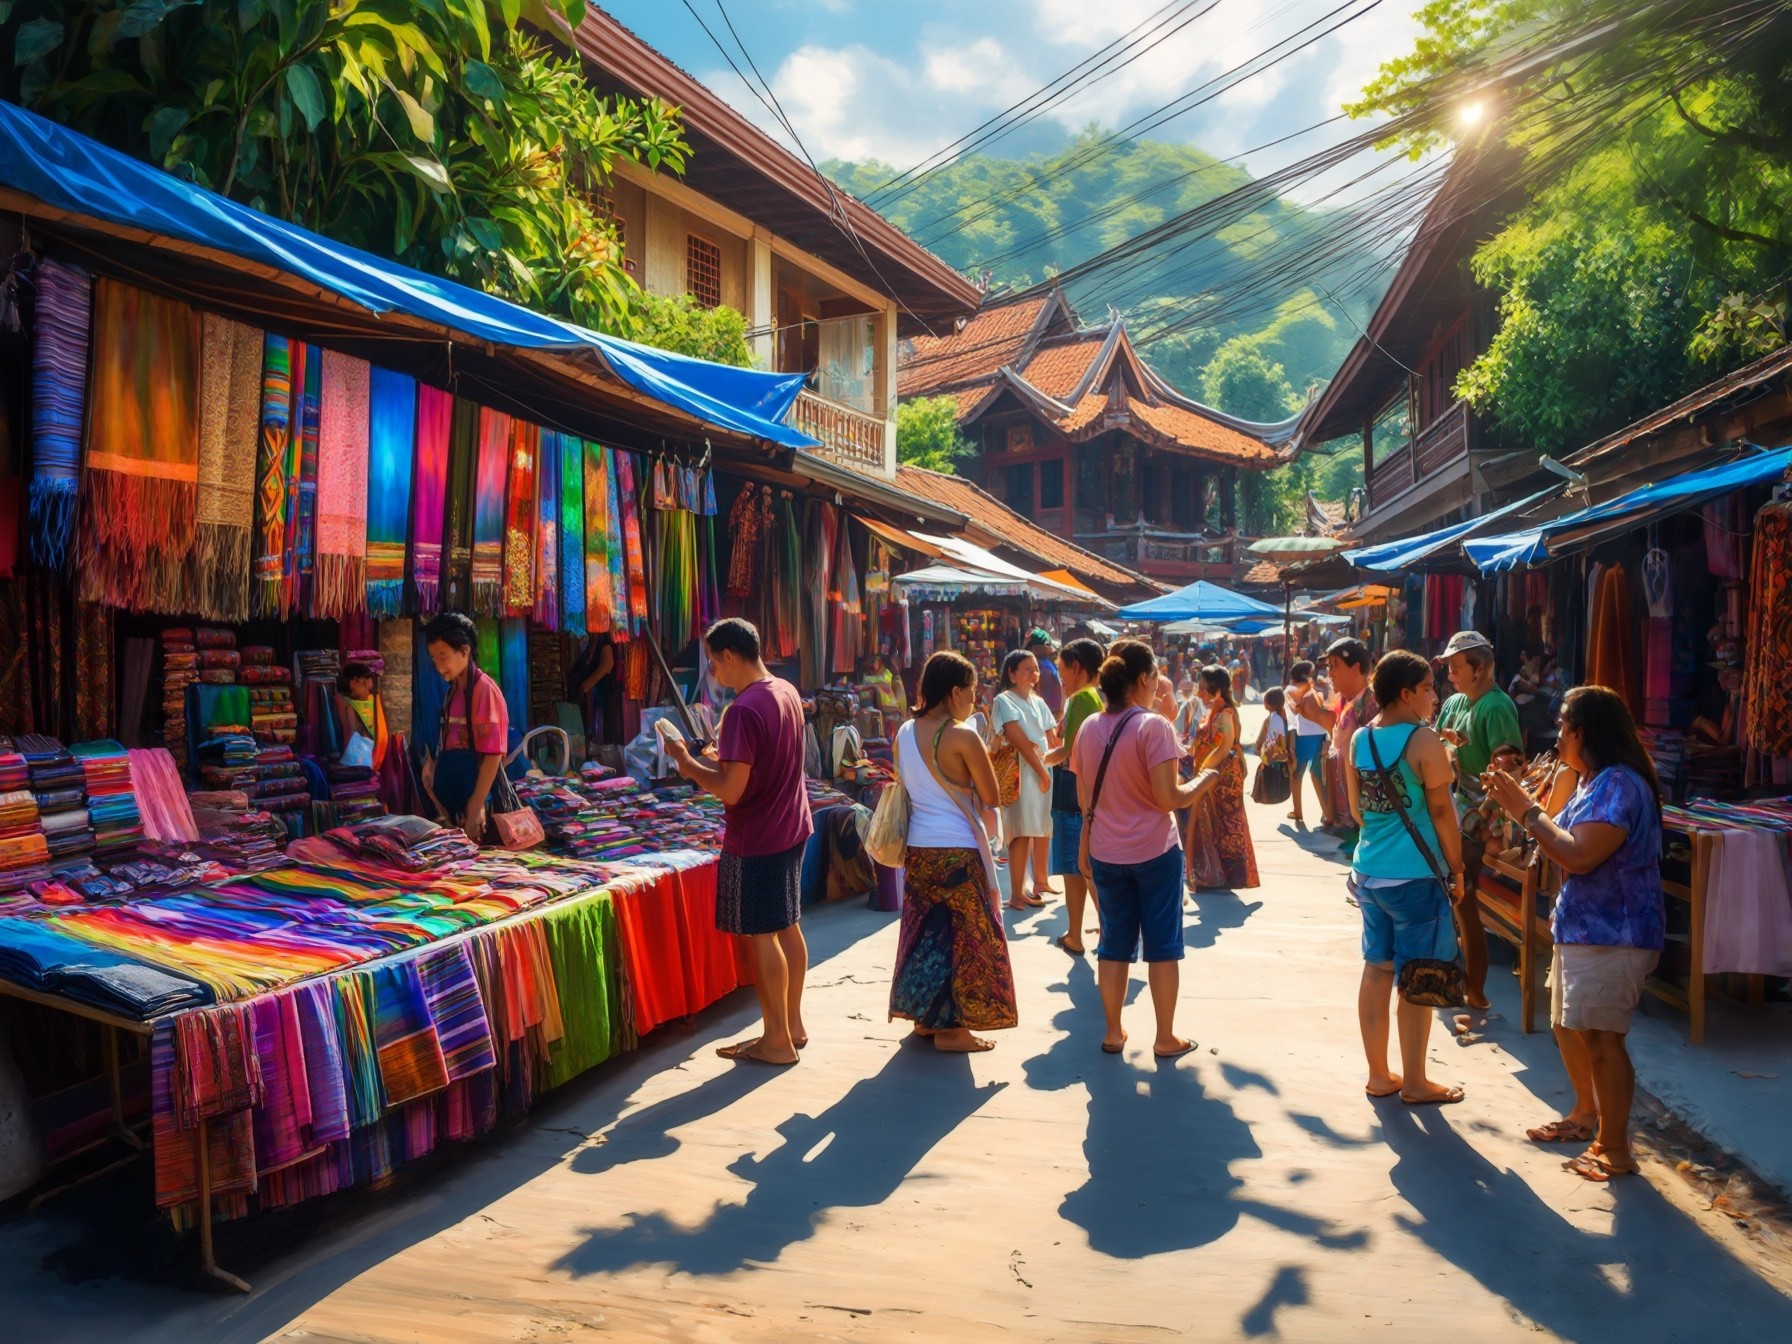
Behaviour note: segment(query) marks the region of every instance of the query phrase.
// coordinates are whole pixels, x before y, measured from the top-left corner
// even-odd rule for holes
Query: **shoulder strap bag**
[[[864,840],[865,849],[876,863],[888,868],[898,868],[904,866],[911,818],[911,799],[900,775],[901,761],[898,762],[898,778],[883,789],[870,822]],[[919,755],[918,734],[914,732],[912,721],[897,732],[900,744],[902,731],[908,731],[915,750]]]
[[[1466,983],[1464,970],[1459,959],[1413,958],[1404,963],[1399,972],[1397,989],[1403,999],[1417,1005],[1441,1008],[1462,1007],[1466,1002]],[[1450,880],[1439,857],[1433,853],[1404,807],[1399,804],[1400,795],[1393,770],[1384,764],[1380,756],[1373,727],[1363,726],[1370,753],[1386,794],[1409,836],[1450,899]],[[1410,734],[1401,752],[1402,758],[1411,740]]]
[[[958,806],[969,824],[983,862],[991,900],[997,911],[997,924],[1001,923],[999,912],[1001,896],[994,858],[985,828],[965,799],[965,791],[949,783],[938,766],[937,757],[938,746],[949,723],[943,721],[934,738],[931,751],[925,755],[924,760],[937,783]],[[918,746],[919,735],[917,731],[916,738]]]
[[[1133,719],[1145,712],[1135,705],[1121,715],[1106,745],[1092,785],[1089,806],[1085,813],[1079,847],[1079,869],[1087,873],[1091,859],[1091,841],[1097,807],[1107,772],[1117,745],[1125,729]]]

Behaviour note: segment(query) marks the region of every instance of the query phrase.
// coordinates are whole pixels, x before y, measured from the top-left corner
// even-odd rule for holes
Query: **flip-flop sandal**
[[[788,1061],[775,1061],[758,1054],[749,1053],[743,1052],[728,1057],[734,1062],[744,1062],[757,1064],[767,1067],[780,1069],[794,1066],[799,1061],[795,1059]]]
[[[1563,1169],[1593,1183],[1603,1184],[1619,1178],[1638,1174],[1640,1168],[1635,1164],[1620,1166],[1607,1161],[1602,1155],[1588,1152],[1582,1154],[1563,1163]]]
[[[1397,1086],[1387,1090],[1378,1092],[1370,1089],[1365,1085],[1364,1089],[1365,1095],[1373,1099],[1384,1099],[1398,1095],[1400,1088]]]
[[[1418,1099],[1408,1098],[1402,1092],[1401,1100],[1406,1105],[1415,1107],[1433,1105],[1448,1105],[1460,1103],[1465,1099],[1465,1090],[1460,1087],[1452,1087],[1439,1095]]]
[[[1154,1057],[1161,1060],[1175,1059],[1192,1052],[1198,1048],[1198,1042],[1187,1040],[1179,1048],[1171,1051],[1161,1051],[1153,1048]]]
[[[1053,944],[1069,955],[1081,958],[1087,955],[1087,948],[1073,948],[1067,943],[1068,935],[1059,935],[1052,940]]]
[[[1568,1142],[1585,1142],[1593,1139],[1596,1132],[1595,1127],[1582,1125],[1563,1119],[1538,1127],[1525,1130],[1526,1141],[1541,1145]]]
[[[1127,1042],[1124,1037],[1119,1044],[1111,1045],[1104,1041],[1101,1045],[1101,1049],[1103,1053],[1118,1055],[1122,1053]]]

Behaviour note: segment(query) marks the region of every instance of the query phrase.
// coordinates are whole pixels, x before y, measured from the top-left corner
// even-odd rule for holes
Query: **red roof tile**
[[[941,337],[916,337],[913,343],[914,353],[898,369],[898,396],[915,396],[977,379],[989,377],[1019,356],[1050,295],[1003,304],[976,313],[952,335]]]
[[[1106,343],[1107,332],[1097,332],[1070,340],[1041,346],[1034,354],[1021,372],[1023,379],[1038,391],[1055,400],[1063,401],[1075,390]]]

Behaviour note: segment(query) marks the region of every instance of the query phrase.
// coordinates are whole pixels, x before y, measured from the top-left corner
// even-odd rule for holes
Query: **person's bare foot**
[[[1153,1052],[1158,1059],[1173,1059],[1191,1052],[1197,1048],[1197,1043],[1191,1040],[1174,1036],[1154,1043]]]
[[[1392,1096],[1401,1090],[1403,1083],[1400,1076],[1389,1073],[1384,1073],[1378,1076],[1372,1076],[1365,1085],[1365,1092],[1369,1097],[1378,1099]]]
[[[935,1050],[949,1053],[977,1053],[991,1050],[996,1046],[994,1041],[975,1036],[968,1029],[956,1028],[937,1032],[932,1038]]]
[[[1398,1094],[1406,1105],[1449,1105],[1461,1102],[1465,1096],[1465,1091],[1460,1087],[1426,1083],[1422,1088],[1412,1089],[1403,1086]]]
[[[1491,1010],[1491,1001],[1484,995],[1469,995],[1466,1000],[1467,1007],[1476,1012],[1485,1012]]]
[[[1128,1037],[1124,1031],[1120,1031],[1116,1036],[1106,1036],[1101,1043],[1101,1048],[1103,1052],[1111,1054],[1120,1054],[1127,1043]]]
[[[915,1038],[924,1040],[933,1038],[936,1034],[936,1029],[931,1028],[916,1024],[911,1032],[911,1036]]]
[[[1051,895],[1057,895],[1061,894],[1061,888],[1055,887],[1048,882],[1039,884],[1035,887],[1036,892],[1042,892]]]

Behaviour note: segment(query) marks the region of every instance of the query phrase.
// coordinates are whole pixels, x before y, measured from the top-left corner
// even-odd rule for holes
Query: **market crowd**
[[[1452,636],[1437,662],[1397,648],[1376,658],[1361,639],[1341,638],[1266,691],[1253,794],[1260,803],[1292,802],[1291,820],[1305,829],[1303,784],[1312,783],[1321,828],[1339,837],[1349,854],[1348,897],[1361,910],[1363,970],[1358,1000],[1368,1096],[1417,1106],[1462,1103],[1464,1090],[1427,1076],[1428,1033],[1440,1008],[1464,1030],[1485,1010],[1488,951],[1478,903],[1489,860],[1536,854],[1555,880],[1550,1016],[1575,1098],[1569,1113],[1527,1132],[1532,1142],[1587,1145],[1565,1165],[1592,1182],[1635,1172],[1627,1128],[1635,1082],[1624,1039],[1664,940],[1659,781],[1622,696],[1596,684],[1562,691],[1546,655],[1528,653],[1506,688],[1497,684],[1494,647],[1473,629]],[[893,744],[898,782],[881,797],[866,842],[874,857],[903,870],[904,894],[889,1012],[942,1052],[983,1052],[1018,1016],[998,869],[1007,867],[1010,909],[1033,909],[1062,894],[1069,922],[1055,943],[1071,957],[1085,957],[1084,917],[1094,917],[1104,1053],[1126,1048],[1122,1011],[1133,963],[1144,960],[1157,1058],[1172,1059],[1195,1048],[1175,1027],[1185,899],[1200,889],[1234,891],[1259,885],[1244,803],[1248,777],[1239,707],[1250,673],[1208,661],[1177,680],[1152,646],[1138,639],[1056,641],[1038,629],[1004,659],[994,696],[985,697],[974,664],[948,649],[929,656]],[[763,1031],[720,1052],[745,1061],[789,1066],[807,1043],[800,1004],[808,956],[800,929],[800,865],[811,825],[803,787],[803,707],[796,689],[767,670],[753,625],[730,618],[712,625],[704,639],[715,679],[735,694],[712,750],[668,744],[682,774],[721,797],[726,819],[717,901],[718,926],[750,939]]]

